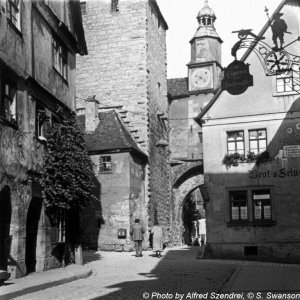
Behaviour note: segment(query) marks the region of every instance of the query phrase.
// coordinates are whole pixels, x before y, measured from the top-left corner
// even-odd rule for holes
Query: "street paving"
[[[69,299],[76,300],[82,299],[86,300],[97,299],[111,300],[172,299],[211,299],[213,298],[201,298],[204,294],[212,292],[216,293],[238,291],[244,292],[242,299],[253,299],[247,297],[247,291],[257,292],[270,291],[285,292],[300,291],[300,265],[292,264],[231,260],[209,259],[197,259],[198,247],[177,247],[164,250],[162,258],[158,258],[150,251],[143,252],[144,257],[136,258],[134,252],[106,252],[84,251],[85,265],[93,271],[92,275],[86,279],[82,279],[15,298],[17,300]],[[185,295],[182,298],[178,295]]]
[[[176,293],[185,294],[194,292],[203,293],[210,291],[219,291],[227,281],[237,267],[229,263],[225,264],[196,259],[198,250],[197,247],[175,247],[163,252],[163,257],[159,258],[155,257],[152,251],[143,252],[143,257],[136,258],[134,252],[94,252],[90,251],[83,253],[87,266],[93,270],[93,275],[87,278],[22,296],[14,299],[24,300],[27,299],[33,300],[52,299],[107,299],[116,300],[121,299],[125,300],[146,299],[148,293],[150,299],[168,299],[167,297],[175,299]]]

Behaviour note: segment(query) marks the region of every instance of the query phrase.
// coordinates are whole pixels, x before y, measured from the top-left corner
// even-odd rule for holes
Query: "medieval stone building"
[[[99,112],[115,108],[129,131],[134,137],[137,145],[148,157],[148,162],[145,167],[144,178],[144,187],[136,196],[144,207],[139,214],[132,214],[128,222],[132,223],[135,217],[139,217],[145,226],[152,226],[156,218],[163,227],[165,240],[168,240],[170,225],[170,207],[168,149],[168,124],[167,120],[168,110],[166,70],[166,31],[168,27],[155,0],[133,0],[129,1],[107,0],[81,2],[83,21],[89,51],[89,55],[83,58],[78,57],[77,88],[77,114],[85,114],[85,119],[94,118],[85,107],[86,98],[93,95],[99,102]],[[105,202],[105,196],[100,194],[103,210],[104,219],[100,229],[100,241],[104,232],[109,232],[107,226],[117,227],[118,221],[118,214],[122,216],[123,205],[116,205],[126,200],[135,201],[127,190],[121,197],[119,193],[114,193],[115,220],[109,219],[110,204]],[[114,184],[114,173],[107,173],[100,184]],[[111,192],[120,190],[116,180]],[[113,166],[117,163],[111,156]],[[113,229],[110,234],[117,235]],[[114,240],[114,236],[106,238]]]
[[[205,5],[199,12],[197,18],[199,25],[195,34],[190,42],[191,46],[191,61],[187,64],[188,70],[188,78],[182,78],[168,79],[169,116],[170,132],[170,147],[171,153],[170,162],[172,169],[171,185],[172,189],[173,219],[172,235],[174,244],[182,244],[187,228],[184,228],[183,220],[184,210],[183,211],[184,204],[188,197],[193,197],[196,201],[197,207],[202,213],[201,227],[198,234],[203,234],[202,238],[205,240],[205,214],[203,212],[207,198],[206,190],[204,186],[203,165],[203,147],[202,128],[193,120],[197,115],[210,100],[214,95],[220,86],[219,77],[221,66],[221,45],[222,41],[218,35],[214,26],[216,18],[214,11],[208,5],[208,1],[205,1]]]
[[[88,119],[85,115],[78,116],[78,122],[85,135],[87,149],[92,161],[95,177],[96,198],[101,199],[95,214],[95,208],[87,208],[81,214],[81,227],[84,228],[83,241],[83,247],[95,248],[100,247],[104,250],[113,250],[122,251],[131,250],[132,246],[130,234],[130,220],[137,218],[147,213],[144,197],[143,199],[145,185],[144,174],[148,157],[140,150],[131,134],[119,116],[114,110],[102,111],[98,114],[98,102],[93,99],[89,99],[86,103],[87,110],[96,112],[94,123],[90,114]]]
[[[52,120],[56,115],[58,105],[66,110],[75,110],[75,68],[76,52],[82,55],[87,53],[81,19],[80,4],[76,1],[17,1],[7,0],[0,3],[0,268],[9,271],[13,277],[20,277],[30,272],[46,270],[59,265],[59,261],[52,255],[60,243],[48,221],[42,201],[40,188],[36,180],[43,166],[43,152],[46,141],[43,122],[45,114]]]

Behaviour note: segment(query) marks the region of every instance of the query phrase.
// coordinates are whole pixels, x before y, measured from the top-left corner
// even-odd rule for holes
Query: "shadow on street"
[[[176,293],[186,295],[193,292],[204,293],[211,291],[219,291],[223,286],[236,268],[231,264],[225,265],[197,259],[198,247],[187,247],[176,250],[171,249],[167,252],[163,252],[163,256],[160,258],[155,257],[152,252],[144,252],[144,257],[134,259],[132,264],[149,264],[149,259],[158,260],[158,264],[149,272],[141,272],[135,276],[143,279],[134,280],[131,270],[122,269],[121,264],[118,276],[122,276],[119,283],[105,286],[103,294],[96,299],[109,299],[113,300],[120,299],[175,299]],[[174,298],[169,298],[171,293]],[[141,265],[138,269],[144,269]]]

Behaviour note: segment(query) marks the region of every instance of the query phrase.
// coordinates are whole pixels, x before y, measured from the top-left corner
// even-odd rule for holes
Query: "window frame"
[[[232,187],[226,188],[226,208],[227,216],[226,218],[228,227],[233,226],[272,226],[276,225],[275,210],[274,186],[268,185],[264,185],[260,186],[248,186]],[[237,191],[246,191],[247,211],[248,220],[244,219],[234,220],[232,218],[232,209],[230,193]],[[270,207],[270,218],[266,219],[265,218],[261,219],[255,219],[255,207],[253,199],[254,192],[259,191],[264,191],[269,190],[270,200],[269,199]]]
[[[10,25],[11,25],[17,30],[20,32],[21,32],[21,8],[20,10],[21,4],[21,0],[7,0],[6,3],[6,15]]]
[[[64,46],[62,42],[60,42],[57,38],[52,35],[52,64],[55,71],[67,82],[68,82],[68,52],[67,47]]]
[[[248,222],[249,220],[249,207],[247,199],[247,189],[238,189],[236,190],[230,190],[229,193],[229,198],[230,216],[230,222],[233,223],[237,223]],[[243,206],[239,205],[238,208],[238,214],[239,218],[237,219],[233,219],[232,208],[233,207],[232,204],[234,202],[246,202],[246,210],[247,218],[243,219],[242,217],[241,208]],[[231,194],[236,193],[240,193],[244,191],[246,198],[245,200],[239,199],[232,199]]]
[[[1,82],[2,88],[1,87],[0,112],[0,116],[7,121],[12,124],[16,126],[17,126],[18,121],[17,104],[17,96],[18,92],[17,86],[17,82],[9,78],[3,78]],[[12,113],[11,109],[12,105],[14,108],[14,112]],[[8,92],[6,88],[6,87],[8,86]],[[8,105],[8,110],[7,108]]]
[[[273,214],[272,203],[272,197],[270,188],[258,188],[251,190],[251,198],[252,204],[253,210],[252,208],[253,214],[253,222],[267,222],[272,221]],[[264,215],[264,206],[262,206],[261,213],[261,218],[259,218],[259,219],[255,217],[255,202],[260,202],[269,202],[270,210],[270,218],[265,218]],[[254,199],[254,193],[257,191],[266,191],[268,190],[270,198],[268,199]]]
[[[41,121],[42,115],[42,114],[46,115],[46,108],[41,103],[37,102],[36,103],[36,109],[35,118],[36,116],[35,123],[35,135],[37,139],[42,140],[45,138],[46,138],[46,119],[42,120]]]
[[[248,132],[249,148],[249,152],[254,152],[256,154],[259,154],[267,150],[268,141],[267,134],[267,129],[265,128],[260,128],[258,129],[249,129]],[[251,139],[251,137],[250,133],[255,131],[257,132],[265,130],[265,138],[259,138],[259,134],[258,136],[257,134],[258,138],[254,139]],[[257,153],[251,148],[251,142],[252,142],[255,141],[257,142]],[[265,149],[263,150],[261,150],[259,145],[259,141],[262,141],[260,140],[265,140]]]
[[[99,160],[99,173],[102,174],[112,174],[112,159],[111,155],[100,155]],[[109,159],[107,160],[103,161],[105,160],[103,159]]]
[[[245,154],[245,134],[244,130],[236,130],[232,131],[226,131],[226,138],[227,150],[227,154],[231,154],[236,153]],[[237,145],[238,141],[235,137],[235,140],[233,141],[229,141],[229,134],[233,134],[234,133],[242,133],[243,135],[242,141],[243,143],[243,149],[242,153],[241,151],[237,149]],[[229,144],[235,144],[235,150],[229,150]]]
[[[111,12],[119,12],[119,0],[111,0]]]
[[[291,70],[293,71],[288,72],[288,74],[286,74],[284,73],[276,76],[276,93],[278,94],[291,93],[295,90],[293,90],[294,86],[294,75],[295,71]],[[281,85],[283,88],[283,90],[281,91],[278,90],[278,83],[280,82],[284,83]],[[289,86],[287,81],[285,80],[290,80],[291,84],[291,86]]]
[[[299,89],[300,85],[300,75],[297,69],[296,65],[293,65],[291,69],[292,70],[290,70],[281,74],[275,75],[272,81],[273,85],[273,96],[279,96],[292,95],[297,94],[297,89]],[[282,86],[283,86],[283,90],[279,90],[278,88],[279,84],[278,83],[280,82],[283,81]],[[287,89],[286,87],[287,87],[289,83],[285,81],[288,79],[291,80],[291,87]]]
[[[80,1],[81,14],[84,15],[86,15],[87,14],[86,5],[87,4],[86,1]]]

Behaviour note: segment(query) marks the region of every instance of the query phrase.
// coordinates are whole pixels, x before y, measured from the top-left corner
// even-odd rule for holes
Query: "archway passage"
[[[206,232],[202,229],[204,229],[202,225],[205,220],[205,207],[203,199],[200,189],[201,188],[197,188],[192,191],[187,195],[183,201],[182,210],[182,217],[183,231],[182,240],[183,244],[190,245],[199,245],[200,240],[205,240]]]
[[[183,212],[183,208],[185,201],[190,194],[197,190],[201,196],[203,209],[205,208],[205,204],[208,200],[208,197],[205,185],[204,184],[204,174],[198,174],[188,177],[184,175],[187,173],[183,174],[185,181],[180,177],[175,183],[173,187],[172,193],[173,211],[173,232],[172,236],[174,245],[180,245],[185,243],[184,235]],[[197,225],[199,230],[198,235],[200,235],[199,243],[203,237],[205,243],[206,234],[205,236],[205,217],[199,221],[201,221],[201,225],[198,223]],[[200,233],[200,227],[200,225],[204,230]]]
[[[8,186],[6,186],[1,190],[0,195],[0,269],[5,270],[7,270],[8,257],[9,257],[11,245],[10,232],[11,217],[12,211],[10,195],[10,190]]]
[[[38,198],[32,198],[28,211],[26,225],[26,244],[25,261],[26,265],[27,273],[35,272],[36,270],[36,254],[37,240],[39,224],[40,219],[41,215],[42,205],[42,199]]]

